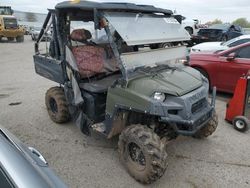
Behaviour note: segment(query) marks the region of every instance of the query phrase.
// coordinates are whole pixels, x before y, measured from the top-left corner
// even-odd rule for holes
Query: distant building
[[[30,27],[39,27],[39,26],[41,27],[46,17],[46,14],[36,13],[31,12],[27,12],[17,11],[15,9],[14,14],[14,15],[17,19],[20,25],[24,25]]]

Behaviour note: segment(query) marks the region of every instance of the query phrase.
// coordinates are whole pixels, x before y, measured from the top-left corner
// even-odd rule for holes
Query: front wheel
[[[7,37],[8,41],[14,41],[14,37]]]
[[[118,150],[120,157],[121,161],[124,165],[131,176],[133,177],[138,181],[142,183],[148,184],[153,182],[160,178],[164,173],[167,166],[166,162],[167,154],[165,150],[165,145],[161,141],[158,135],[152,130],[145,126],[141,125],[131,125],[124,130],[121,134],[119,138],[118,146]]]
[[[233,121],[233,125],[235,129],[241,132],[243,132],[247,131],[248,127],[249,129],[250,123],[249,119],[243,116],[238,116],[236,117],[235,117]]]
[[[24,36],[18,36],[17,38],[16,36],[16,41],[20,43],[20,42],[24,42]]]
[[[214,113],[212,117],[208,123],[202,128],[192,137],[196,138],[200,138],[199,139],[205,138],[213,134],[215,131],[218,125],[218,117],[216,113]]]

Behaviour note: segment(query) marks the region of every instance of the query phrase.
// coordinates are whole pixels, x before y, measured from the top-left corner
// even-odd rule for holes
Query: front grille
[[[205,107],[206,107],[207,102],[206,99],[207,98],[204,98],[200,100],[192,105],[191,111],[194,115],[196,113],[201,109]]]
[[[14,18],[4,18],[4,25],[6,29],[17,29],[18,27],[17,20]]]

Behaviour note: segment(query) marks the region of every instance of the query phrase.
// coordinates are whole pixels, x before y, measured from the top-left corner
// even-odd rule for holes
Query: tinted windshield
[[[3,15],[11,15],[12,13],[11,8],[9,7],[0,7],[0,14]]]
[[[182,28],[180,23],[176,19],[172,17],[162,15],[150,14],[143,14],[119,12],[105,12],[105,16],[109,22],[122,38],[129,46],[136,45],[148,44],[168,42],[179,41],[186,41],[190,39],[189,34]]]
[[[211,26],[208,28],[213,29],[218,29],[225,30],[229,28],[229,25],[223,24],[216,24]]]
[[[149,50],[142,50],[137,52],[129,53],[122,54],[121,57],[124,67],[127,71],[135,70],[136,68],[143,67],[150,67],[152,68],[161,65],[172,65],[178,63],[177,59],[180,59],[186,56],[186,49],[185,45],[180,47],[170,48],[163,48],[155,50],[147,51]]]
[[[17,28],[18,27],[16,18],[8,17],[3,19],[4,21],[5,28]]]

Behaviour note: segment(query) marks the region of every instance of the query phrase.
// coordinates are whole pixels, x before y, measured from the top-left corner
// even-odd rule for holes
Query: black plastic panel
[[[247,80],[247,85],[246,96],[245,103],[244,116],[248,118],[249,120],[250,116],[250,79]]]
[[[102,93],[103,94],[97,94],[85,92],[83,90],[82,94],[85,102],[84,103],[84,112],[91,120],[95,122],[95,123],[104,121],[105,119],[106,98],[106,94]]]
[[[39,55],[35,55],[33,56],[34,60],[35,70],[37,74],[48,79],[56,82],[61,84],[65,84],[64,83],[63,71],[61,63],[58,61],[45,56]]]

